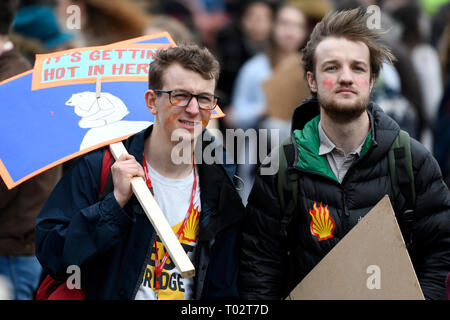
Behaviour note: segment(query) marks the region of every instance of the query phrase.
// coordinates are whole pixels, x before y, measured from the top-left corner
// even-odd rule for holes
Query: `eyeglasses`
[[[219,98],[211,94],[206,93],[198,94],[193,94],[187,91],[183,90],[154,90],[158,94],[165,93],[169,94],[169,100],[171,104],[180,107],[187,107],[194,96],[196,98],[199,106],[199,108],[206,110],[213,110],[216,106]]]

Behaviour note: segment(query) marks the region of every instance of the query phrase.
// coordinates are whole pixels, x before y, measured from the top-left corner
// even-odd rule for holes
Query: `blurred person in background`
[[[450,10],[447,10],[447,23],[445,28],[443,31],[439,41],[439,49],[441,60],[443,79],[445,85],[443,97],[442,97],[439,108],[433,128],[435,140],[434,141],[434,150],[435,156],[441,168],[446,183],[450,188]]]
[[[263,51],[266,48],[268,39],[272,26],[273,12],[273,8],[268,1],[260,0],[246,0],[241,5],[241,9],[236,21],[231,22],[223,29],[219,31],[217,35],[215,51],[221,65],[221,76],[217,85],[218,94],[221,98],[223,111],[227,113],[229,103],[232,89],[236,76],[243,63],[256,54]]]
[[[229,21],[229,17],[227,13],[225,4],[223,0],[180,0],[180,2],[184,3],[191,13],[194,25],[200,36],[203,45],[211,48],[215,47],[216,33],[226,25]]]
[[[187,28],[194,38],[196,43],[201,43],[202,41],[201,35],[199,31],[194,23],[194,19],[193,12],[191,12],[190,7],[182,0],[152,0],[152,1],[146,1],[147,11],[150,16],[160,16],[169,17],[170,21],[176,21],[180,24]]]
[[[248,59],[261,52],[267,47],[268,40],[272,26],[274,7],[269,0],[247,0],[239,2],[237,12],[231,16],[234,18],[222,29],[218,31],[214,51],[221,65],[221,74],[217,86],[217,95],[221,98],[220,105],[223,111],[227,116],[219,119],[216,123],[217,127],[222,131],[224,138],[224,144],[227,144],[225,130],[233,127],[229,120],[232,117],[229,115],[230,109],[231,93],[238,72],[241,67]],[[228,150],[234,157],[234,161],[236,161],[237,148],[235,146],[234,150]]]
[[[297,7],[288,2],[278,8],[275,15],[274,25],[270,38],[268,50],[253,57],[246,62],[239,71],[234,87],[232,97],[232,110],[229,116],[235,128],[241,128],[245,130],[251,128],[278,128],[284,135],[289,136],[289,123],[278,122],[273,119],[266,119],[262,124],[261,119],[266,115],[267,107],[266,95],[264,91],[263,82],[269,79],[274,69],[281,63],[296,54],[299,54],[299,51],[305,43],[308,36],[307,19],[306,15]],[[256,147],[255,143],[246,144],[249,149],[245,151],[239,150],[238,154],[240,166],[239,167],[239,173],[244,182],[244,187],[241,191],[241,196],[245,204],[252,186],[255,172],[255,165],[244,163],[248,153],[256,154],[256,150],[252,150],[252,146]]]
[[[371,99],[381,107],[385,113],[395,120],[400,127],[402,129],[408,132],[410,136],[416,139],[420,140],[420,132],[419,117],[413,106],[402,94],[402,89],[400,76],[394,65],[383,63],[378,77],[373,87],[372,92]]]
[[[427,21],[417,1],[409,1],[404,4],[397,7],[391,8],[392,17],[403,25],[402,40],[411,53],[411,58],[414,69],[417,73],[423,98],[424,115],[426,119],[427,123],[432,123],[435,119],[443,92],[443,87],[440,63],[437,50],[428,43],[427,28]],[[420,140],[430,151],[433,151],[433,137],[430,129],[426,128]]]
[[[307,15],[308,19],[308,28],[311,32],[316,24],[322,20],[322,19],[327,13],[335,8],[335,5],[332,0],[289,0],[290,3],[298,7]]]
[[[236,19],[240,14],[240,12],[242,8],[242,3],[245,1],[239,0],[224,0],[226,10],[231,19]],[[284,0],[267,0],[267,3],[274,7],[276,7],[278,4]]]
[[[57,51],[61,51],[73,48],[75,46],[72,42],[74,35],[68,32],[63,32],[60,28],[55,14],[53,8],[47,5],[32,4],[20,7],[17,12],[13,24],[13,31],[14,33],[13,40],[19,47],[22,53],[24,53],[32,65],[34,65],[35,55],[40,54]]]
[[[450,3],[446,8],[444,12],[446,13],[446,25],[441,34],[439,38],[438,44],[439,54],[441,62],[441,66],[443,82],[447,84],[450,79]]]
[[[445,30],[450,19],[450,0],[446,0],[449,2],[438,9],[440,10],[436,14],[431,17],[430,43],[436,48],[438,47],[443,35],[444,30]]]
[[[104,45],[119,41],[127,40],[134,37],[142,36],[149,21],[149,17],[145,8],[139,2],[132,0],[59,0],[57,8],[58,15],[61,23],[65,26],[65,22],[69,15],[67,12],[68,6],[75,5],[80,8],[80,14],[81,22],[80,29],[71,30],[75,33],[75,43],[76,47]]]
[[[199,40],[185,25],[176,19],[166,15],[162,14],[155,14],[157,15],[152,15],[150,21],[145,30],[143,34],[149,35],[165,31],[169,33],[177,45],[181,43],[194,43],[199,44]]]
[[[430,124],[425,114],[425,109],[419,75],[414,66],[410,49],[405,45],[401,39],[403,31],[402,25],[391,17],[389,13],[381,11],[381,21],[382,27],[390,31],[382,35],[382,41],[390,47],[393,53],[397,58],[392,65],[384,64],[373,90],[373,99],[391,116],[397,121],[401,128],[407,131],[413,137],[420,140],[424,133],[429,130]],[[400,106],[396,107],[397,101]],[[387,103],[391,104],[388,107]]]
[[[256,127],[259,120],[266,112],[266,107],[265,94],[263,88],[262,83],[269,78],[274,68],[281,62],[292,55],[298,53],[308,36],[307,23],[307,17],[303,12],[293,5],[286,3],[278,9],[275,17],[273,29],[269,42],[269,49],[253,57],[246,62],[239,71],[234,86],[232,94],[232,116],[235,127],[244,129]]]
[[[4,183],[0,178],[0,275],[6,277],[12,285],[13,298],[20,300],[32,300],[40,279],[42,268],[35,256],[35,225],[36,217],[50,193],[62,175],[62,170],[59,165],[27,181],[9,191]],[[0,82],[28,70],[32,67],[8,37],[17,7],[17,0],[2,0],[0,4]]]

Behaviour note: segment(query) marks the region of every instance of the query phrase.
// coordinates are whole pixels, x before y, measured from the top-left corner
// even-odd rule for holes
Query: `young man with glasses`
[[[217,102],[214,92],[219,75],[219,64],[210,52],[197,46],[181,46],[159,51],[150,66],[149,77],[149,89],[145,94],[146,105],[154,117],[154,124],[145,130],[127,139],[124,143],[130,155],[123,155],[111,167],[113,190],[104,197],[99,197],[99,182],[104,150],[97,150],[86,155],[70,170],[53,192],[37,220],[37,255],[46,272],[56,279],[65,279],[67,266],[76,265],[81,267],[82,289],[87,299],[186,299],[237,298],[237,263],[235,249],[238,223],[243,216],[244,208],[232,181],[235,167],[230,165],[206,164],[193,156],[180,164],[174,160],[174,148],[182,141],[193,151],[198,143],[203,149],[211,139],[201,138],[208,133],[205,129]],[[132,193],[131,179],[137,176],[144,178],[177,237],[196,268],[196,276],[192,278],[182,278],[152,226]]]

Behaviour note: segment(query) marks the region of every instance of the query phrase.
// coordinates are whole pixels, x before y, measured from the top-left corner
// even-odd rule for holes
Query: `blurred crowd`
[[[413,137],[422,142],[436,156],[447,183],[450,184],[450,0],[244,0],[22,0],[18,0],[16,13],[10,29],[0,29],[0,53],[13,46],[23,54],[31,67],[37,54],[80,47],[101,45],[167,30],[176,43],[196,43],[208,47],[221,61],[221,74],[217,89],[221,107],[227,116],[212,124],[223,132],[227,129],[279,129],[279,136],[271,148],[289,135],[291,115],[295,107],[309,95],[301,65],[301,50],[306,43],[314,25],[330,10],[376,5],[379,9],[383,39],[397,58],[392,65],[386,63],[373,89],[373,99]],[[240,191],[245,205],[257,164],[240,166],[239,173],[244,183]],[[257,153],[256,146],[247,145],[246,150],[228,150],[236,156]],[[6,79],[5,68],[0,59],[0,80]],[[0,225],[2,212],[9,206],[0,200]],[[0,250],[0,256],[8,254]]]

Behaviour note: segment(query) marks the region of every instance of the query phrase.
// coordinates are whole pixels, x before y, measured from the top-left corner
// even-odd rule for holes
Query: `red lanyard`
[[[155,284],[154,289],[160,289],[160,280],[163,269],[166,263],[169,256],[169,252],[166,252],[162,260],[159,260],[157,242],[155,237]],[[194,201],[196,190],[197,184],[196,165],[195,160],[193,157],[194,171],[194,180],[190,203],[187,213],[181,225],[176,234],[177,238],[179,239],[184,230],[184,228],[189,218],[193,208]],[[143,167],[145,175],[147,185],[153,195],[153,188],[151,182],[145,154],[143,156]]]

